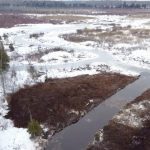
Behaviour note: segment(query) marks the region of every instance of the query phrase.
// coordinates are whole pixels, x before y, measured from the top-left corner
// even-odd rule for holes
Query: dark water
[[[127,103],[133,100],[137,97],[141,95],[144,91],[150,88],[150,82],[149,84],[150,78],[150,74],[148,73],[142,73],[140,78],[115,94],[106,100],[87,114],[79,121],[75,124],[71,125],[60,132],[56,134],[49,141],[48,145],[47,150],[82,150],[86,149],[87,145],[92,141],[97,130],[104,127],[115,114]]]

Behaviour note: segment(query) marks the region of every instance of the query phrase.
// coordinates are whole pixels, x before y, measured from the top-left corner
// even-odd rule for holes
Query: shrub
[[[33,33],[32,35],[31,33],[29,37],[31,38],[35,38],[36,39],[44,35],[44,33]]]
[[[37,121],[33,119],[34,120],[31,120],[28,124],[28,131],[31,135],[33,137],[41,135],[42,131],[42,129],[38,121]]]
[[[4,40],[8,39],[8,35],[4,33],[3,36]]]
[[[13,44],[9,44],[9,47],[10,51],[14,51],[15,50]]]
[[[34,79],[36,81],[39,75],[37,71],[33,65],[31,64],[28,69],[28,71],[30,74],[32,79]]]

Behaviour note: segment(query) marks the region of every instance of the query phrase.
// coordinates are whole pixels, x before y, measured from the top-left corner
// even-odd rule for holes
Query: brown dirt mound
[[[44,83],[40,83],[36,85],[30,87],[26,87],[10,95],[10,101],[9,106],[10,110],[7,117],[11,118],[14,122],[16,127],[26,127],[30,119],[30,110],[33,117],[36,121],[37,120],[41,123],[46,123],[51,126],[59,126],[63,127],[71,123],[76,120],[77,121],[82,115],[84,111],[88,111],[95,106],[113,94],[119,89],[124,87],[126,85],[135,80],[136,78],[118,74],[111,74],[107,73],[105,74],[100,74],[89,76],[91,75],[85,75],[76,77],[59,79],[50,79]],[[80,113],[79,114],[71,113],[73,109],[74,110]],[[93,98],[93,102],[89,101]]]

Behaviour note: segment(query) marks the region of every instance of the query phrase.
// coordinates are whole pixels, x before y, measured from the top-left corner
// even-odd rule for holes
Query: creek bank
[[[140,96],[138,97],[133,101],[129,103],[116,115],[113,118],[103,129],[99,131],[95,134],[95,138],[93,142],[87,149],[90,150],[103,150],[107,149],[112,150],[146,150],[150,149],[150,98],[150,89],[149,89]]]

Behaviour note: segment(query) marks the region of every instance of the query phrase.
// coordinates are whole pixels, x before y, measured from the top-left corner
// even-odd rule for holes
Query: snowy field
[[[139,32],[143,29],[149,32],[150,28],[150,19],[148,18],[143,19],[139,18],[134,18],[134,22],[130,16],[116,16],[114,15],[110,16],[103,15],[99,16],[95,16],[90,19],[78,22],[73,22],[69,24],[64,23],[55,25],[53,24],[39,24],[17,25],[11,28],[0,28],[0,35],[4,43],[5,48],[10,58],[9,70],[5,74],[5,87],[7,93],[11,93],[26,85],[31,85],[37,82],[44,82],[46,78],[55,78],[70,77],[85,74],[94,74],[106,71],[109,72],[116,72],[129,75],[136,75],[145,70],[150,68],[150,57],[149,53],[150,41],[150,37],[139,38],[138,33],[133,35],[130,31],[132,29],[138,29],[137,32]],[[21,150],[33,150],[38,149],[38,144],[30,140],[30,136],[27,131],[27,129],[21,129],[13,127],[13,122],[2,117],[7,114],[7,104],[4,100],[2,87],[0,87],[0,136],[0,150],[10,150],[14,149]],[[88,28],[89,29],[101,28],[103,32],[111,31],[114,25],[121,27],[127,37],[131,38],[131,40],[125,41],[113,42],[111,44],[100,38],[95,41],[75,42],[68,41],[61,37],[64,34],[69,34],[76,33],[76,30]],[[9,49],[9,44],[13,44],[14,48],[14,52]],[[130,25],[130,29],[123,30]],[[33,18],[35,15],[32,15]]]

